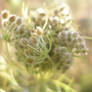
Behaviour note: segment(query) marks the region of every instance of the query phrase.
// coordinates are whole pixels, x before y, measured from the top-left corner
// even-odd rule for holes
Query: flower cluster
[[[72,19],[72,17],[68,6],[64,4],[63,4],[54,9],[48,10],[48,11],[42,8],[38,8],[37,10],[31,11],[30,15],[27,17],[30,17],[30,23],[27,23],[23,17],[20,17],[16,15],[11,14],[10,15],[8,11],[3,11],[1,17],[2,17],[2,21],[3,29],[4,29],[3,36],[4,40],[5,40],[11,44],[15,47],[16,51],[15,53],[18,61],[23,62],[30,67],[33,66],[37,69],[45,70],[50,69],[59,69],[63,71],[67,69],[71,64],[75,55],[85,55],[87,52],[87,48],[84,40],[80,35],[78,32],[76,32],[73,26]]]
[[[82,38],[79,34],[78,32],[72,31],[64,30],[58,34],[59,43],[63,46],[65,46],[70,50],[71,50],[72,53],[81,54],[86,54],[87,50],[87,49],[84,39],[82,39]]]

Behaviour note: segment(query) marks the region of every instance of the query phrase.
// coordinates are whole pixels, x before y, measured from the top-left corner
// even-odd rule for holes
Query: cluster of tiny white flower
[[[13,43],[13,45],[16,49],[16,54],[18,62],[19,61],[23,61],[27,63],[25,64],[30,64],[31,66],[33,62],[34,67],[38,69],[38,68],[43,70],[48,68],[52,69],[54,67],[57,69],[64,70],[71,65],[74,55],[82,55],[87,53],[87,48],[84,39],[80,36],[78,32],[77,33],[73,27],[72,18],[72,17],[68,6],[64,4],[54,9],[52,9],[52,12],[48,10],[48,12],[46,12],[43,8],[39,8],[35,11],[31,11],[30,20],[32,21],[27,25],[24,18],[23,20],[23,17],[21,17],[11,14],[10,15],[8,11],[3,11],[2,14],[2,24],[6,34],[10,36],[8,36],[8,40],[10,43]]]

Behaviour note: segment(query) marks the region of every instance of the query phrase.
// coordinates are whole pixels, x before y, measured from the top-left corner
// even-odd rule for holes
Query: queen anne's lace
[[[87,48],[84,40],[80,35],[78,32],[77,33],[73,27],[72,18],[69,8],[67,5],[62,5],[50,11],[53,13],[49,13],[49,11],[45,11],[43,8],[39,8],[36,10],[31,12],[29,16],[31,21],[27,25],[27,23],[23,17],[20,17],[16,15],[11,14],[10,15],[8,11],[3,11],[1,16],[2,18],[2,24],[4,32],[5,32],[3,36],[4,40],[9,41],[7,42],[12,43],[16,50],[15,55],[16,53],[17,60],[20,61],[25,62],[25,64],[30,64],[30,68],[33,64],[35,68],[45,70],[55,68],[55,69],[59,69],[63,71],[68,68],[71,64],[73,60],[73,57],[76,56],[85,55],[87,52]],[[8,37],[4,36],[7,35]]]

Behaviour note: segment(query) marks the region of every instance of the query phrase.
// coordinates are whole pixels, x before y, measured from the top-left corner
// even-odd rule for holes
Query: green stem
[[[63,83],[56,80],[54,80],[54,84],[58,86],[60,86],[60,87],[65,89],[65,92],[78,92],[67,85]]]
[[[2,88],[6,90],[7,83],[7,79],[4,79],[2,87],[4,87]]]
[[[92,37],[84,36],[82,37],[87,40],[92,40]]]
[[[48,23],[48,17],[47,15],[45,22],[44,27],[43,25],[43,29],[44,31]]]

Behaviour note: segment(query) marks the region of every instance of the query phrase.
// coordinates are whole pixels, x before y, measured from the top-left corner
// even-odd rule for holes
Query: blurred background
[[[14,12],[16,12],[17,9],[17,12],[21,10],[21,6],[25,1],[26,5],[32,8],[43,7],[41,6],[45,3],[50,4],[54,1],[57,3],[59,3],[66,2],[69,6],[72,12],[73,17],[75,25],[76,24],[77,24],[78,30],[83,36],[92,37],[92,0],[0,0],[0,12],[5,9],[8,9]],[[84,58],[83,58],[80,60],[78,60],[76,59],[73,65],[69,71],[69,75],[74,78],[74,88],[78,90],[78,92],[92,92],[92,40],[90,40],[86,39],[88,50],[89,48],[88,55]],[[1,23],[1,18],[0,20],[0,25]]]

